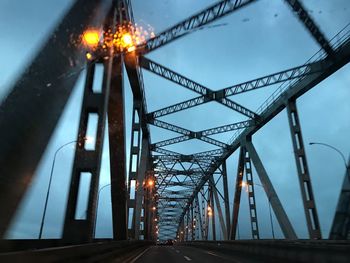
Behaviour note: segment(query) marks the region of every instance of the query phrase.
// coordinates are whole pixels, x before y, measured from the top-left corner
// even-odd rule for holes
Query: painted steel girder
[[[162,32],[155,37],[147,41],[144,47],[146,53],[154,50],[167,44],[193,31],[193,30],[198,29],[241,8],[257,0],[226,0],[212,5],[196,14],[186,19]]]
[[[312,67],[313,63],[309,63],[311,64],[306,64],[296,67],[275,73],[248,81],[220,90],[216,92],[217,96],[221,96],[226,97],[254,90],[276,84],[281,83],[295,79],[304,77],[311,74],[318,72],[320,70],[315,71]]]
[[[199,94],[208,96],[208,95],[212,94],[211,90],[196,82],[191,80],[180,74],[175,72],[172,70],[149,59],[145,57],[140,57],[139,62],[140,62],[140,66],[147,70],[148,70],[153,73],[171,81],[182,86]]]
[[[222,154],[218,160],[225,160],[233,151],[239,147],[242,139],[255,133],[261,127],[272,118],[285,108],[285,101],[289,99],[295,99],[314,87],[323,80],[345,65],[350,61],[350,49],[349,38],[344,38],[340,44],[339,42],[339,47],[334,53],[332,59],[325,59],[314,63],[313,68],[323,69],[317,73],[308,76],[297,82],[290,85],[285,91],[272,101],[273,104],[268,106],[262,114],[262,122],[259,126],[247,127],[243,133],[231,143],[231,147],[227,151]],[[206,170],[209,175],[204,176],[194,191],[190,201],[193,201],[195,196],[200,190],[208,179],[211,173],[215,172],[221,163],[217,161],[211,165],[212,166]],[[185,215],[189,208],[188,204],[182,213],[181,218]]]
[[[328,41],[324,35],[318,27],[313,20],[308,14],[303,5],[300,1],[296,0],[285,0],[290,6],[292,8],[296,15],[298,15],[299,19],[305,26],[307,28],[314,38],[325,51],[328,55],[329,55],[333,54],[333,50]]]
[[[148,114],[148,118],[152,119],[164,116],[170,114],[174,113],[187,109],[212,101],[213,100],[205,96],[200,96],[195,98],[187,100],[183,102],[175,104],[171,106],[160,109],[155,111]]]
[[[191,136],[181,136],[165,140],[158,142],[152,145],[154,148],[165,146],[182,142],[187,141],[193,139],[198,139],[213,145],[224,148],[225,147],[229,146],[228,145],[222,142],[205,136],[201,136],[200,133],[196,133],[191,133]],[[197,136],[199,134],[198,138]]]
[[[210,89],[205,87],[202,85],[187,78],[176,72],[149,59],[144,57],[140,57],[140,66],[149,71],[155,74],[171,81],[195,92],[206,97],[207,102],[215,100],[215,101],[220,103],[229,108],[250,118],[257,119],[259,115],[243,106],[237,103],[226,98],[216,97],[216,93]],[[153,113],[150,114],[153,116]]]
[[[171,124],[166,122],[154,119],[148,119],[148,123],[149,123],[157,127],[165,129],[178,133],[185,135],[190,135],[191,133],[191,131],[187,129]]]

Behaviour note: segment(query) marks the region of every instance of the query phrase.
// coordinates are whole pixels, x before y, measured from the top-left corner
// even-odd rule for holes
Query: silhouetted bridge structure
[[[254,0],[232,0],[220,1],[126,51],[110,46],[95,49],[88,57],[81,45],[70,44],[72,39],[79,39],[87,29],[103,27],[113,32],[126,24],[133,24],[133,14],[130,0],[76,0],[60,24],[3,101],[0,110],[0,215],[0,235],[4,236],[23,196],[33,178],[34,173],[78,78],[82,68],[86,67],[87,71],[74,161],[62,238],[58,240],[2,240],[0,262],[21,260],[45,262],[58,261],[100,261],[135,262],[135,257],[141,255],[137,262],[150,262],[146,257],[177,262],[202,260],[246,262],[349,262],[350,200],[349,168],[347,169],[329,237],[322,238],[296,102],[298,98],[348,63],[350,59],[350,27],[347,26],[332,39],[327,39],[305,9],[301,1],[284,0],[291,10],[322,49],[301,65],[215,91],[198,83],[147,57],[149,53],[227,15],[233,15],[242,8],[254,8]],[[252,141],[254,134],[283,110],[287,111],[309,240],[299,240]],[[161,117],[210,102],[218,103],[244,116],[246,120],[204,130],[193,130],[166,122]],[[105,129],[109,139],[113,240],[95,239],[95,224],[100,170]],[[151,112],[147,110],[145,90],[142,74],[145,70],[198,94],[197,97]],[[254,188],[253,165],[262,185],[285,240],[260,240]],[[256,112],[236,102],[233,96],[276,84],[281,85]],[[236,240],[241,191],[245,183],[248,193],[252,240]],[[123,74],[127,74],[133,94],[132,127],[130,157],[127,164],[123,88]],[[185,154],[168,150],[166,146],[194,139],[216,146],[215,150]],[[76,218],[80,180],[86,173],[92,177],[88,193],[86,218]],[[230,207],[226,159],[239,150],[233,206]],[[85,149],[88,124],[92,114],[97,114],[95,149]],[[150,126],[177,133],[176,137],[156,142],[150,140]],[[103,78],[99,92],[93,86],[96,66],[103,66]],[[228,144],[211,136],[235,130],[235,135]],[[159,240],[163,241],[175,239],[177,246],[148,248]],[[217,241],[217,228],[222,232],[222,241]]]

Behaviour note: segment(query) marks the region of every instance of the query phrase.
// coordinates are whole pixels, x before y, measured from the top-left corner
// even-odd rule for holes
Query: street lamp
[[[346,170],[347,175],[349,178],[350,181],[350,174],[349,172],[350,168],[347,164],[345,156],[340,150],[333,146],[326,143],[316,142],[310,142],[309,145],[319,145],[327,147],[334,150],[335,151],[340,155],[343,160]]]
[[[271,229],[273,239],[275,239],[275,237],[273,221],[271,207],[270,198],[267,194],[268,201],[269,213]],[[263,190],[264,188],[264,186],[260,184],[254,183],[253,185],[261,187]],[[248,184],[243,181],[242,183],[242,187],[246,186],[248,189]]]
[[[42,235],[44,224],[46,213],[49,196],[49,194],[51,186],[52,179],[55,163],[56,157],[59,151],[66,146],[71,144],[73,143],[77,143],[76,139],[75,141],[71,141],[59,147],[56,151],[54,155],[53,161],[52,163],[50,176],[49,181],[49,183],[46,195],[45,203],[42,217],[40,229],[39,234],[39,239],[43,238],[42,237]]]
[[[95,237],[96,228],[97,222],[98,211],[99,201],[100,192],[105,188],[111,185],[110,183],[108,184],[107,184],[101,187],[98,192],[96,205],[96,216],[94,224],[94,231],[93,236]]]

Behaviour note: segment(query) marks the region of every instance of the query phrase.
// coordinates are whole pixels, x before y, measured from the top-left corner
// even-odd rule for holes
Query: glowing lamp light
[[[98,30],[92,29],[87,29],[83,34],[82,41],[85,46],[90,48],[94,48],[97,47],[100,41],[100,35]]]
[[[87,54],[86,52],[86,56],[87,60],[91,60],[92,58],[92,54],[88,52]]]
[[[154,185],[154,181],[151,179],[149,179],[147,183],[148,186],[151,187]]]
[[[130,33],[125,33],[122,37],[122,43],[124,47],[125,45],[125,47],[133,45],[132,35],[131,37]]]
[[[246,187],[247,185],[247,183],[243,181],[242,180],[241,187]]]
[[[155,205],[154,207],[153,205],[152,210],[155,211],[156,209]]]

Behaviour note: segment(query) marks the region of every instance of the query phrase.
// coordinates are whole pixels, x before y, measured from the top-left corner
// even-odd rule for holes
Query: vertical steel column
[[[141,181],[141,186],[139,185],[137,180],[139,168],[140,145],[141,131],[140,126],[141,106],[141,102],[134,99],[133,105],[132,118],[131,136],[130,143],[129,174],[128,181],[128,205],[127,218],[131,217],[131,224],[130,229],[128,226],[128,234],[129,238],[133,239],[137,239],[140,237],[136,236],[135,221],[136,196],[138,188],[143,188]],[[133,188],[132,187],[132,182],[134,183]],[[128,218],[128,225],[130,221]],[[139,225],[136,226],[139,228]],[[139,232],[139,229],[136,231]],[[140,197],[143,198],[143,196]]]
[[[301,191],[304,209],[309,235],[311,239],[321,239],[321,233],[319,221],[315,202],[313,192],[309,170],[306,156],[300,123],[296,104],[295,100],[288,102],[287,106],[287,110],[289,123],[293,146],[298,175],[299,183]]]
[[[215,215],[215,208],[214,199],[213,190],[214,190],[212,185],[210,183],[209,185],[210,201],[210,205],[212,213],[212,229],[213,239],[215,242],[216,238],[216,232]]]
[[[101,83],[101,93],[95,93],[93,90],[93,85],[95,74],[95,65],[92,61],[88,65],[82,105],[79,126],[78,135],[69,193],[63,232],[63,239],[70,242],[84,242],[91,241],[93,237],[96,214],[96,201],[99,183],[99,178],[103,145],[105,122],[108,98],[109,82],[111,71],[112,60],[102,62],[104,67],[103,78],[103,83]],[[82,176],[89,176],[83,174],[88,172],[91,176],[90,183],[88,187],[86,218],[78,218],[76,214],[78,206],[78,194],[82,189],[80,186],[82,180]],[[86,149],[86,142],[85,138],[87,134],[87,129],[91,114],[97,114],[98,120],[96,130],[96,139],[94,149],[90,150]]]
[[[152,187],[143,186],[144,188],[143,201],[144,199],[143,205],[141,203],[140,212],[142,208],[143,207],[143,218],[141,217],[141,211],[140,214],[140,221],[143,219],[144,224],[144,229],[143,233],[146,240],[147,239],[156,240],[156,235],[155,220],[157,217],[157,210],[153,210],[152,207],[157,205],[156,204],[156,190],[154,186]],[[148,162],[148,164],[146,167],[145,178],[146,182],[149,179],[154,179],[154,173],[151,162]],[[142,143],[145,143],[144,139]],[[147,144],[148,146],[148,142],[147,140]],[[143,169],[141,166],[141,170]]]
[[[288,217],[281,203],[273,186],[263,165],[251,141],[247,139],[245,146],[255,167],[260,180],[269,199],[277,219],[280,225],[282,231],[286,239],[298,239],[292,225],[290,222]]]
[[[215,182],[212,176],[211,178],[210,176],[209,181],[212,187],[214,199],[215,199],[215,204],[217,209],[219,221],[220,222],[221,230],[223,234],[225,241],[227,238],[227,234],[226,236],[227,231],[226,228],[222,211],[220,201],[218,194],[218,191],[216,187]]]
[[[244,169],[244,150],[242,146],[240,147],[239,158],[238,163],[236,180],[235,187],[235,191],[233,208],[232,215],[232,222],[231,227],[230,240],[235,240],[236,236],[238,220],[240,204],[241,196],[242,185]]]
[[[112,210],[113,232],[113,239],[118,240],[127,240],[127,197],[126,174],[126,164],[125,141],[125,131],[124,108],[124,96],[123,79],[122,56],[115,56],[113,60],[112,74],[108,112],[109,138],[110,165],[111,179],[111,192]]]
[[[224,200],[225,209],[226,227],[226,239],[229,240],[231,226],[230,213],[229,195],[228,188],[227,169],[226,164],[226,160],[225,160],[222,165],[222,172],[223,182]]]
[[[137,180],[136,182],[135,201],[136,201],[133,219],[133,228],[135,232],[134,238],[139,240],[140,230],[140,225],[142,220],[144,228],[142,232],[141,230],[141,235],[145,235],[145,228],[146,230],[145,219],[148,215],[147,211],[151,212],[153,207],[151,200],[144,198],[145,196],[143,184],[145,177],[147,166],[149,162],[149,139],[147,135],[143,135],[142,141],[141,158],[140,167],[138,170]],[[144,205],[143,212],[144,217],[141,217],[142,211],[142,204]]]
[[[259,239],[259,234],[258,219],[257,214],[255,197],[254,186],[251,161],[249,154],[245,149],[243,149],[244,153],[245,172],[247,184],[248,196],[248,201],[250,214],[251,224],[252,238],[255,239]]]
[[[336,240],[346,240],[350,239],[350,158],[348,162],[340,194],[335,214],[330,232],[329,239]]]
[[[1,139],[0,156],[0,238],[4,235],[21,200],[35,175],[35,170],[46,148],[78,78],[81,70],[85,63],[85,52],[80,45],[69,44],[74,37],[77,41],[86,28],[101,26],[113,2],[106,0],[75,0],[70,9],[51,35],[46,39],[43,47],[33,58],[33,60],[24,73],[17,81],[1,104],[0,109],[0,134]]]
[[[194,241],[195,234],[194,225],[194,215],[193,206],[193,202],[191,205],[191,241]]]
[[[187,211],[186,216],[186,241],[188,241],[189,233],[189,211]]]
[[[196,202],[198,209],[198,216],[200,232],[201,239],[204,240],[203,227],[202,217],[201,212],[201,207],[199,201],[198,194],[197,194],[195,199],[196,201]]]

